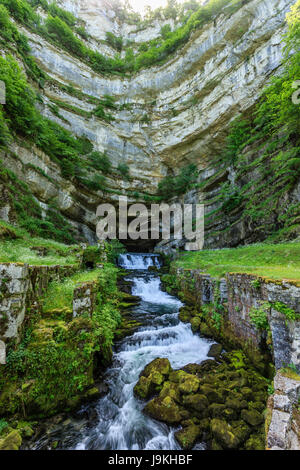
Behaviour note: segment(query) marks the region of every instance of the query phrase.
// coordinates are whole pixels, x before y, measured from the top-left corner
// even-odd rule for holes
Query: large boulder
[[[176,432],[175,433],[175,437],[176,439],[179,443],[182,448],[182,449],[187,450],[192,449],[196,442],[201,436],[202,435],[202,431],[200,426],[193,423],[191,423],[191,424]]]
[[[234,432],[234,430],[231,425],[229,425],[226,421],[216,418],[211,420],[211,432],[214,439],[225,449],[237,449],[240,443],[240,439],[238,437]]]
[[[152,399],[145,407],[143,411],[151,417],[159,421],[162,421],[168,424],[178,424],[182,420],[182,416],[181,411],[179,407],[176,403],[171,397],[168,396],[163,399],[159,397]]]

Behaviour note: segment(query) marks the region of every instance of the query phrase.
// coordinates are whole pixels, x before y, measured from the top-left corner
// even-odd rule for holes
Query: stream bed
[[[78,413],[75,421],[67,420],[62,423],[54,423],[50,429],[29,447],[33,449],[46,449],[53,448],[53,441],[58,449],[96,450],[175,450],[180,448],[174,436],[176,429],[147,417],[142,411],[145,404],[134,397],[133,389],[143,368],[156,357],[168,358],[173,368],[178,369],[189,363],[200,363],[206,359],[212,342],[192,333],[190,323],[183,323],[178,319],[179,309],[184,304],[178,299],[161,290],[161,282],[158,274],[147,269],[151,266],[159,266],[159,257],[155,255],[130,253],[120,256],[119,265],[129,272],[124,280],[130,280],[133,285],[132,294],[141,298],[140,302],[131,309],[132,318],[143,324],[135,333],[125,338],[115,346],[113,361],[103,377],[108,390],[104,397],[93,403],[83,406]],[[197,449],[203,449],[204,445],[198,443]]]

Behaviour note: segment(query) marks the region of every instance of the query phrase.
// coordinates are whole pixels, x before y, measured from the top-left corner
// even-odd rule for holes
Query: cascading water
[[[178,369],[189,363],[199,363],[206,359],[211,343],[192,333],[190,325],[180,322],[178,318],[179,309],[182,304],[179,300],[161,290],[159,276],[146,270],[151,266],[159,266],[159,257],[155,255],[135,254],[120,255],[119,266],[131,270],[126,279],[133,281],[133,294],[141,298],[139,305],[132,307],[132,317],[144,324],[133,335],[124,339],[118,346],[113,359],[113,363],[106,373],[105,380],[109,388],[109,392],[94,405],[97,415],[95,424],[64,437],[61,441],[61,448],[98,450],[102,449],[119,450],[164,450],[181,449],[173,436],[176,429],[155,421],[144,415],[142,411],[144,404],[134,397],[133,389],[139,377],[140,373],[149,362],[158,357],[165,357],[169,359],[173,368]],[[35,448],[46,448],[42,438]]]
[[[144,254],[128,253],[119,256],[119,266],[125,269],[143,270],[147,270],[149,267],[153,266],[160,267],[159,255],[151,254]]]

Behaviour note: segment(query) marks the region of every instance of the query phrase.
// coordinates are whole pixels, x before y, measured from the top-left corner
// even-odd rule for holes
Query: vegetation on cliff
[[[162,63],[181,47],[188,42],[193,32],[200,29],[220,13],[231,14],[245,4],[249,0],[211,0],[203,6],[198,4],[198,8],[194,12],[195,4],[181,19],[182,23],[174,31],[163,29],[160,37],[140,46],[140,51],[135,55],[131,47],[127,48],[125,59],[118,54],[113,58],[109,58],[89,48],[78,36],[78,29],[74,28],[76,20],[72,15],[53,4],[48,5],[47,1],[25,0],[1,0],[0,3],[7,7],[14,18],[28,28],[65,49],[72,54],[87,62],[96,72],[122,74],[136,72],[140,69]],[[110,34],[108,38],[108,43],[118,50],[122,49],[123,41]],[[48,14],[45,23],[36,11],[36,6],[41,6]],[[169,3],[169,9],[175,8]]]
[[[249,242],[270,238],[275,241],[295,238],[300,235],[299,228],[300,204],[297,200],[297,186],[300,174],[300,107],[293,100],[296,82],[300,75],[300,2],[297,1],[287,16],[288,30],[284,38],[285,42],[283,66],[283,72],[271,79],[271,83],[262,92],[260,101],[250,116],[244,118],[240,117],[233,123],[224,152],[212,163],[235,176],[222,184],[218,196],[213,202],[219,206],[206,214],[206,224],[213,236],[224,235],[240,223],[251,228],[252,234],[249,238]],[[212,231],[217,222],[225,215],[228,221],[224,230],[216,233]],[[213,184],[214,176],[203,183],[199,187],[205,191],[205,187]]]

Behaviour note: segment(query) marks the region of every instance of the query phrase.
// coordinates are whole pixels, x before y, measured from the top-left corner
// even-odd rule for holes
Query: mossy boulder
[[[265,440],[263,435],[257,434],[259,435],[251,435],[249,439],[246,441],[245,445],[245,449],[248,450],[265,450]]]
[[[192,331],[194,332],[198,331],[201,323],[201,321],[199,317],[194,317],[192,318],[190,324],[191,322]]]
[[[231,425],[224,420],[218,419],[216,418],[211,420],[211,432],[214,439],[225,449],[237,449],[240,443],[240,439],[239,438],[234,431]]]
[[[239,411],[243,409],[247,408],[248,404],[247,404],[246,400],[241,400],[237,398],[228,397],[225,403],[226,407],[231,409],[234,410]]]
[[[190,321],[192,317],[191,313],[191,309],[188,307],[182,307],[180,310],[179,315],[179,320],[185,323],[191,322]]]
[[[144,412],[151,417],[159,421],[162,421],[168,424],[178,424],[183,418],[180,408],[176,403],[171,397],[168,396],[163,399],[159,397],[153,399],[144,407]]]
[[[190,425],[176,432],[175,433],[175,437],[178,442],[182,448],[182,449],[187,450],[192,449],[194,446],[197,440],[201,437],[202,433],[201,427],[195,424],[191,423]]]
[[[170,361],[166,358],[157,358],[148,364],[142,372],[141,375],[147,377],[151,374],[159,372],[162,376],[168,376],[171,371],[171,366]]]
[[[229,363],[236,369],[239,369],[245,367],[249,362],[245,355],[242,351],[238,350],[236,350],[227,353],[223,355],[224,359]]]
[[[185,373],[185,374],[180,376],[179,383],[179,387],[178,385],[179,391],[183,394],[188,394],[197,392],[199,388],[200,383],[199,379],[195,376],[194,375]]]
[[[208,400],[205,395],[197,394],[193,394],[191,395],[187,395],[183,397],[183,403],[187,408],[198,412],[202,412],[206,410],[207,410],[209,404]]]
[[[217,344],[217,343],[211,346],[207,355],[209,357],[214,357],[212,358],[218,359],[222,353],[223,347],[221,344]]]
[[[200,393],[206,396],[209,402],[212,403],[224,403],[225,399],[224,393],[225,392],[220,389],[218,391],[213,388],[214,387],[209,384],[204,384],[200,386]]]
[[[264,418],[262,414],[256,410],[253,409],[249,410],[242,410],[241,414],[241,418],[246,422],[252,426],[256,427],[263,423],[264,419]]]
[[[0,439],[0,450],[19,450],[20,447],[22,443],[22,438],[20,432],[17,430],[12,430],[6,437],[2,439]]]
[[[225,405],[216,403],[214,403],[209,406],[208,411],[211,417],[212,416],[214,418],[222,418],[225,409]]]
[[[166,381],[168,382],[164,382],[163,387],[159,395],[160,398],[163,399],[167,397],[168,396],[170,397],[178,403],[180,402],[180,393],[178,387],[175,383],[170,382]]]

